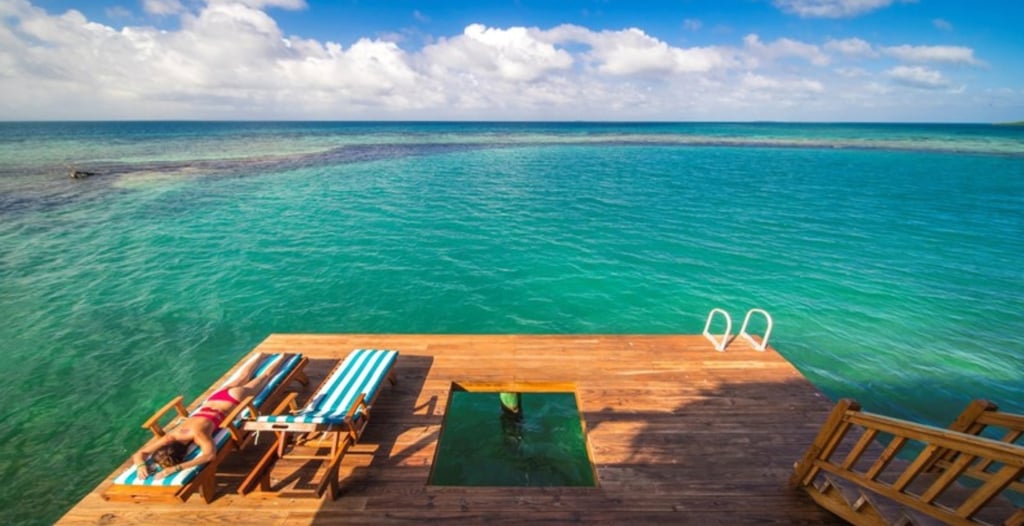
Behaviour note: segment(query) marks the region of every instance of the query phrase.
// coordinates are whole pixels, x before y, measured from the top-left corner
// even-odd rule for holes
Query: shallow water
[[[1023,412],[1024,348],[1024,129],[990,126],[701,124],[46,123],[0,125],[0,312],[5,374],[0,412],[0,501],[15,522],[51,523],[122,461],[145,438],[137,425],[173,395],[196,396],[246,352],[272,332],[493,333],[697,333],[712,307],[725,307],[738,320],[751,306],[767,309],[776,321],[772,344],[830,396],[854,396],[870,411],[945,425],[970,398],[984,397]],[[66,178],[69,166],[102,173],[82,181]]]

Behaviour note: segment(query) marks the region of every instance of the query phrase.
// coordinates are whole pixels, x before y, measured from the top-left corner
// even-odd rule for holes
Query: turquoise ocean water
[[[177,393],[192,399],[271,332],[493,333],[698,333],[710,308],[722,306],[738,318],[750,307],[766,308],[776,320],[772,344],[830,397],[853,396],[871,411],[943,425],[971,398],[988,397],[1008,410],[1024,410],[1024,128],[975,125],[212,123],[0,123],[0,401],[0,503],[14,522],[51,523],[108,474],[144,439],[139,423]],[[67,178],[68,166],[102,173],[82,181]]]

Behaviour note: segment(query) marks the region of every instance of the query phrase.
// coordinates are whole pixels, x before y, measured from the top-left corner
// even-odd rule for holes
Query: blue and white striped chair
[[[268,479],[271,465],[279,458],[286,456],[286,447],[292,434],[294,438],[320,436],[302,443],[313,443],[319,447],[330,445],[330,455],[313,457],[327,461],[327,469],[323,477],[317,484],[317,495],[322,497],[327,489],[332,500],[337,496],[339,470],[341,461],[349,447],[357,443],[370,418],[370,411],[385,378],[393,384],[397,382],[393,367],[399,352],[392,350],[358,349],[351,352],[344,361],[334,368],[302,409],[295,405],[295,394],[289,395],[290,413],[259,416],[256,420],[245,421],[243,428],[247,431],[275,431],[276,443],[259,462],[241,486],[240,491],[247,494],[258,481],[264,489],[269,488]]]
[[[113,484],[103,495],[107,500],[132,500],[185,501],[198,489],[207,503],[213,498],[213,484],[218,464],[232,451],[243,448],[253,436],[241,428],[242,421],[257,417],[261,408],[279,400],[286,387],[293,379],[305,384],[309,382],[303,370],[308,360],[299,354],[274,354],[266,358],[253,374],[258,375],[279,361],[284,360],[283,364],[261,391],[254,396],[241,401],[234,411],[226,417],[218,430],[214,433],[213,440],[217,450],[216,458],[208,463],[183,470],[173,475],[157,480],[153,475],[145,478],[138,477],[136,468],[130,464],[114,479]],[[157,438],[166,434],[159,422],[171,409],[176,410],[178,415],[170,424],[176,424],[189,415],[182,404],[183,397],[179,396],[159,410],[143,425],[143,429],[150,429]],[[208,392],[214,392],[220,388],[234,383],[243,366],[260,357],[255,355],[236,367],[234,373]],[[185,460],[190,460],[200,454],[199,448],[193,443],[187,448]],[[196,410],[204,403],[192,403]]]

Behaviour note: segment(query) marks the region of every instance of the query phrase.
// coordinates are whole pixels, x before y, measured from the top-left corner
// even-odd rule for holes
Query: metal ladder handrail
[[[757,308],[753,308],[747,312],[740,330],[739,335],[745,338],[756,351],[764,351],[767,347],[768,342],[773,326],[773,321],[768,312],[763,309]],[[763,315],[766,320],[767,324],[764,335],[759,345],[747,331],[747,328],[751,317],[755,312]]]
[[[730,341],[732,323],[731,316],[724,310],[720,308],[713,308],[709,313],[704,329],[702,334],[712,343],[716,351],[723,352]],[[716,340],[709,330],[714,317],[715,313],[720,313],[725,317],[726,323],[726,329],[720,341],[716,341]]]

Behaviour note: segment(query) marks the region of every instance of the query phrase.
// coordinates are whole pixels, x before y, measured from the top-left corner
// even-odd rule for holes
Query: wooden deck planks
[[[810,444],[832,405],[776,351],[755,352],[743,341],[735,340],[725,353],[719,353],[700,335],[288,335],[274,334],[252,352],[303,352],[309,359],[310,386],[299,395],[301,403],[335,363],[355,347],[398,348],[397,387],[385,386],[361,443],[352,449],[343,463],[342,496],[335,502],[321,502],[305,490],[319,465],[298,460],[280,461],[271,474],[281,493],[240,497],[234,494],[241,479],[271,438],[225,461],[217,481],[218,497],[209,506],[196,497],[181,505],[110,503],[99,497],[113,474],[62,517],[61,524],[353,524],[447,522],[502,524],[546,522],[716,524],[842,524],[838,519],[815,505],[805,494],[785,488],[792,466]],[[600,484],[598,488],[459,488],[426,486],[451,383],[456,382],[574,382]]]

